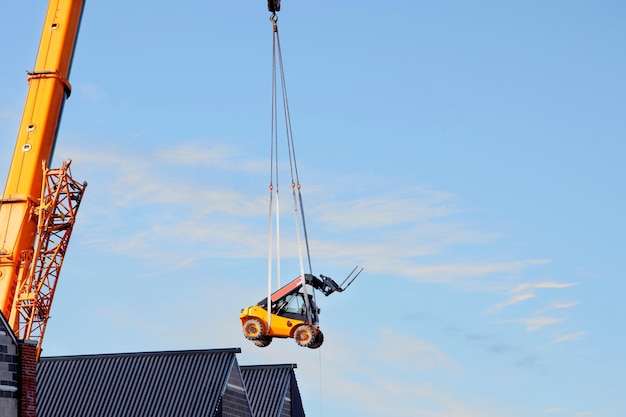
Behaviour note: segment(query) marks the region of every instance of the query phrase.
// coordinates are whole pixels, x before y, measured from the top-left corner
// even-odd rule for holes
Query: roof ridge
[[[93,354],[73,355],[51,356],[42,356],[39,361],[45,361],[66,360],[70,359],[74,360],[79,359],[107,358],[126,357],[133,356],[131,357],[148,356],[174,356],[194,354],[209,354],[232,353],[234,354],[241,353],[241,348],[222,348],[220,349],[202,349],[180,350],[152,351],[131,352],[119,353],[109,353]]]
[[[296,363],[292,363],[290,364],[272,364],[250,365],[239,365],[240,369],[244,370],[247,369],[252,369],[273,368],[289,368],[294,369],[298,368]]]

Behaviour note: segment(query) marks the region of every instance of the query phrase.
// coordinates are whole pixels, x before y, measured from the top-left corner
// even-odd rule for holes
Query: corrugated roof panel
[[[217,350],[166,352],[154,352],[41,358],[38,368],[38,417],[95,417],[99,416],[114,417],[202,417],[213,417],[220,398],[231,370],[236,364],[235,353],[239,353],[238,349]]]

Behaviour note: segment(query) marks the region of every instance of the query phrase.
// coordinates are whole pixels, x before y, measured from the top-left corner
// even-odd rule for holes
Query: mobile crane
[[[85,0],[50,0],[48,6],[34,69],[28,73],[28,91],[12,159],[4,192],[0,200],[0,311],[8,320],[18,339],[37,341],[37,358],[39,356],[57,282],[79,205],[87,184],[75,181],[71,176],[69,159],[56,169],[48,168],[53,154],[64,102],[72,90],[68,79]]]

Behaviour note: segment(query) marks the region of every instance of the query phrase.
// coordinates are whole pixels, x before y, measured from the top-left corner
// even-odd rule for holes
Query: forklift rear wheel
[[[316,349],[320,347],[323,344],[324,340],[324,336],[322,332],[318,328],[318,332],[316,336],[315,335],[315,339],[308,347],[311,349]]]
[[[315,333],[312,326],[304,324],[297,328],[294,333],[294,338],[296,342],[299,346],[305,347],[309,347],[310,345],[314,343],[315,337]]]
[[[257,340],[263,337],[264,331],[263,325],[260,320],[252,318],[246,320],[243,326],[243,333],[246,338],[250,340]]]
[[[264,336],[260,338],[251,341],[258,347],[265,347],[269,345],[272,341],[272,337]]]

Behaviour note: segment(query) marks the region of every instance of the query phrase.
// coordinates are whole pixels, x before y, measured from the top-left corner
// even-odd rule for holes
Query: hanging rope
[[[267,323],[269,328],[271,325],[271,309],[273,250],[274,245],[273,238],[273,208],[274,210],[273,198],[274,192],[276,195],[276,232],[277,240],[276,244],[277,250],[277,284],[280,289],[280,229],[279,212],[280,214],[278,193],[279,189],[278,184],[278,156],[277,119],[276,90],[276,46],[274,41],[272,53],[272,97],[271,120],[270,170],[269,199],[269,235],[268,239],[269,243],[268,258],[267,305]],[[277,16],[272,8],[273,0],[268,0],[268,7],[273,13],[269,20],[275,24],[277,20]],[[276,184],[274,189],[274,175]]]
[[[273,13],[270,17],[273,29],[272,66],[272,112],[270,174],[270,229],[273,217],[272,212],[275,206],[276,214],[277,281],[280,288],[280,244],[279,239],[280,233],[278,187],[279,160],[278,155],[278,96],[277,92],[278,84],[277,79],[280,79],[280,85],[282,93],[282,103],[287,142],[296,229],[296,235],[300,272],[303,282],[303,287],[308,323],[312,322],[311,314],[305,275],[303,247],[301,232],[304,238],[304,244],[309,272],[312,275],[312,267],[304,212],[304,208],[298,171],[286,86],[280,41],[277,23],[278,18],[274,10],[270,9]],[[268,263],[268,308],[271,302],[271,273],[272,251],[270,247]],[[271,202],[274,194],[276,198],[274,206]],[[269,0],[270,4],[275,4],[277,0]],[[270,236],[270,246],[274,244]]]

